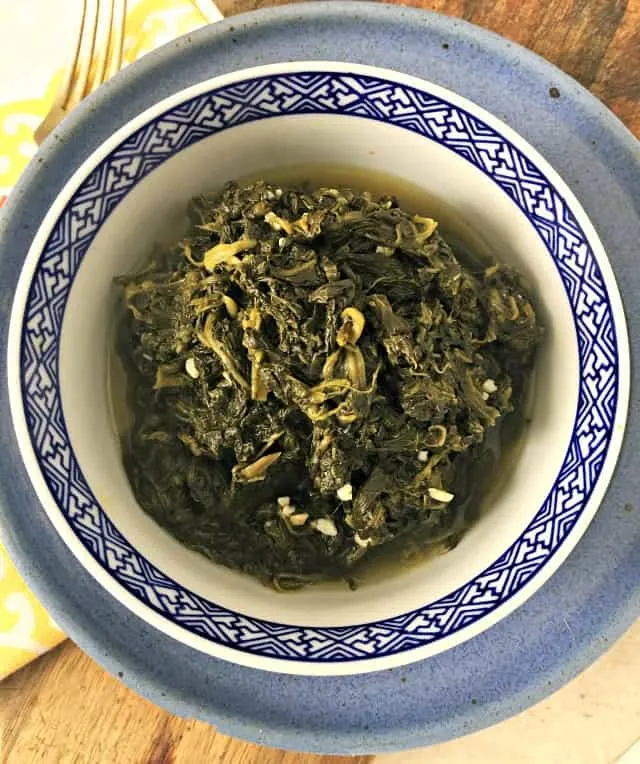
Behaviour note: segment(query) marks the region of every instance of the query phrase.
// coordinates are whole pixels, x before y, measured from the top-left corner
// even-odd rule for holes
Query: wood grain
[[[217,732],[207,724],[170,715],[134,693],[104,671],[68,640],[58,648],[6,679],[0,686],[0,751],[2,764],[33,764],[55,762],[79,764],[300,764],[340,764],[345,758],[328,756],[305,756],[266,748],[235,740]],[[345,760],[353,764],[368,764],[370,757],[352,757]]]
[[[640,621],[617,645],[578,678],[526,712],[491,729],[422,751],[385,756],[348,758],[287,753],[253,745],[224,736],[205,724],[172,716],[134,694],[69,642],[0,683],[0,763],[5,764],[236,764],[468,764],[602,764],[611,764],[640,737],[640,694],[637,690],[640,673]]]
[[[101,669],[69,642],[0,683],[0,760],[5,764],[68,763],[79,764],[201,764],[335,764],[345,761],[361,764],[373,761],[370,757],[340,758],[287,753],[264,748],[231,739],[203,723],[175,718],[133,693]],[[409,4],[457,16],[497,32],[536,51],[569,73],[608,105],[636,135],[640,135],[640,0],[415,0]],[[640,733],[640,693],[615,693],[606,683],[617,669],[616,681],[623,682],[627,673],[631,687],[640,686],[640,661],[631,657],[638,654],[640,627],[609,655],[624,655],[622,664],[609,656],[557,695],[574,704],[580,703],[574,687],[597,674],[608,714],[602,711],[610,736],[617,732],[618,737],[601,751],[595,743],[577,759],[574,754],[578,740],[570,739],[545,757],[526,761],[611,763]],[[410,761],[455,762],[499,762],[492,752],[510,726],[517,732],[527,718],[535,724],[542,705],[513,721],[499,726],[493,738],[491,730],[481,733],[476,747],[465,747],[465,741],[457,741],[424,754],[413,754]],[[225,16],[270,4],[262,0],[217,0]],[[514,737],[509,756],[504,761],[517,760],[521,737]],[[531,741],[545,733],[536,727],[531,734]],[[585,726],[573,728],[576,735],[587,735]],[[564,700],[554,702],[556,720]],[[617,694],[624,697],[624,706],[616,703]],[[454,760],[456,745],[463,751]]]

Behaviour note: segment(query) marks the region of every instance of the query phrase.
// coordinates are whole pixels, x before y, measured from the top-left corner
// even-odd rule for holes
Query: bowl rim
[[[613,471],[623,436],[629,392],[628,342],[623,308],[614,275],[596,231],[573,193],[551,166],[526,140],[496,117],[465,98],[435,84],[391,70],[332,61],[300,61],[244,69],[197,83],[157,102],[115,132],[77,168],[44,218],[27,256],[15,296],[27,294],[37,263],[56,222],[60,222],[78,189],[101,163],[116,154],[128,138],[137,139],[147,125],[167,117],[177,109],[217,93],[221,94],[238,84],[291,79],[309,73],[367,79],[402,88],[408,93],[422,93],[450,106],[452,110],[496,134],[534,169],[557,196],[556,204],[566,204],[567,219],[573,215],[593,254],[593,265],[602,272],[615,323],[612,327],[616,339],[618,388],[605,461],[595,480],[595,495],[590,495],[563,538],[531,575],[527,569],[525,579],[487,613],[474,619],[465,618],[463,626],[437,639],[372,657],[376,639],[366,635],[367,629],[384,629],[404,618],[407,624],[431,609],[450,605],[451,600],[514,557],[535,520],[524,530],[519,539],[488,568],[472,581],[438,601],[398,617],[342,627],[314,627],[275,623],[228,610],[186,590],[187,597],[202,601],[204,606],[238,619],[238,625],[260,626],[269,637],[277,630],[302,632],[302,641],[313,642],[319,634],[334,641],[334,650],[297,656],[294,650],[283,656],[214,641],[177,625],[161,614],[126,589],[121,578],[118,585],[87,547],[62,519],[61,507],[52,505],[50,491],[41,475],[30,474],[43,507],[66,543],[87,570],[124,605],[157,628],[195,648],[244,665],[277,672],[325,675],[336,675],[374,671],[415,661],[466,641],[510,614],[547,581],[574,548],[600,505]],[[22,318],[24,306],[16,297],[10,328],[8,373],[10,382],[18,375],[25,334]],[[20,447],[25,459],[33,461],[33,444],[28,444],[24,402],[15,385],[10,385],[10,398]],[[158,570],[140,553],[134,550],[141,567],[150,566],[152,578],[181,592],[185,590]],[[366,644],[359,654],[342,649],[341,642],[347,635],[352,639],[356,636]],[[121,544],[125,541],[114,526],[106,535]],[[477,168],[492,176],[479,162]],[[34,454],[41,467],[44,459]],[[577,418],[573,430],[577,438]]]

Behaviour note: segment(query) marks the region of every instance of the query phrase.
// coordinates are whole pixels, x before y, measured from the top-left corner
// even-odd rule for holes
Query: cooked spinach
[[[117,278],[127,309],[118,329],[117,348],[127,373],[132,425],[123,442],[124,464],[140,506],[185,545],[228,567],[241,569],[280,589],[320,579],[355,576],[363,559],[392,542],[455,543],[473,515],[487,483],[487,452],[493,432],[521,409],[542,332],[525,281],[513,268],[497,263],[465,264],[442,236],[434,219],[404,212],[393,197],[378,197],[344,188],[285,188],[262,181],[246,185],[228,184],[221,192],[198,196],[189,202],[189,234],[175,246],[157,249],[140,273]]]

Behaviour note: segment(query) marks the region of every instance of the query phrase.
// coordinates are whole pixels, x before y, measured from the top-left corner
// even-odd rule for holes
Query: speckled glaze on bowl
[[[121,611],[69,557],[44,518],[36,512],[16,511],[35,504],[6,424],[8,415],[3,397],[3,511],[6,542],[36,591],[77,641],[112,670],[123,670],[130,685],[176,711],[210,719],[227,732],[270,744],[309,750],[355,752],[408,747],[444,739],[489,724],[524,706],[580,669],[637,614],[639,571],[632,552],[638,541],[638,522],[623,506],[632,503],[638,481],[631,464],[637,437],[637,407],[632,403],[620,464],[602,507],[578,548],[548,584],[523,607],[487,633],[438,656],[404,669],[342,679],[276,677],[214,660],[178,644]],[[234,20],[169,46],[130,70],[84,105],[60,133],[60,142],[50,141],[14,194],[2,225],[3,321],[21,262],[42,216],[71,171],[120,124],[160,98],[213,75],[277,60],[327,58],[387,66],[437,82],[472,99],[503,119],[543,152],[573,188],[598,229],[628,303],[639,276],[629,267],[638,235],[638,157],[632,138],[608,113],[576,85],[540,60],[466,24],[410,11],[355,4],[281,9]],[[632,314],[629,320],[632,351],[636,347],[637,323]],[[560,88],[560,101],[547,100],[550,85]],[[72,591],[62,583],[71,579],[79,583]]]

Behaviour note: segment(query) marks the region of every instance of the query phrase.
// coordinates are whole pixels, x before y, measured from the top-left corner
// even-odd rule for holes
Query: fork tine
[[[83,18],[83,29],[77,67],[74,80],[64,110],[69,111],[82,100],[90,74],[95,42],[98,19],[98,6],[99,0],[85,0],[85,12]]]
[[[124,35],[126,23],[127,7],[126,0],[112,0],[112,21],[108,60],[105,81],[117,73],[122,68],[123,60],[123,53]]]
[[[85,97],[99,86],[104,80],[109,47],[109,43],[112,23],[113,0],[98,0],[96,29],[93,48],[87,81],[83,95]]]
[[[68,101],[79,59],[85,24],[86,8],[86,1],[82,0],[82,13],[80,17],[74,43],[70,48],[70,54],[60,83],[49,111],[42,122],[34,132],[34,140],[39,145],[62,119],[65,115],[65,106]]]

